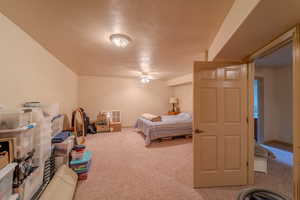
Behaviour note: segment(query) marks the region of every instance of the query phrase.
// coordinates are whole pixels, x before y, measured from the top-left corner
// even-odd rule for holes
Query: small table
[[[181,112],[174,112],[170,111],[169,110],[168,115],[176,115],[180,113]]]

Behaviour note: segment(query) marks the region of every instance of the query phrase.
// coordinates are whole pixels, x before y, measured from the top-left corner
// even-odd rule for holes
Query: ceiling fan
[[[154,80],[158,78],[155,78],[155,75],[160,74],[156,72],[146,72],[148,73],[144,72],[141,72],[140,79],[141,82],[145,84],[149,83],[151,80]]]
[[[161,73],[157,72],[146,72],[140,71],[134,70],[136,71],[131,71],[133,75],[134,74],[135,77],[139,77],[138,78],[142,83],[146,84],[150,82],[152,80],[160,79],[158,77],[158,75]]]

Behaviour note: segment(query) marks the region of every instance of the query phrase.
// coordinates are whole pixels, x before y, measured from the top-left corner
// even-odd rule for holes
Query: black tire
[[[265,189],[253,188],[247,188],[249,189],[244,189],[239,195],[237,200],[290,200],[292,199],[282,194],[277,193],[270,190]]]

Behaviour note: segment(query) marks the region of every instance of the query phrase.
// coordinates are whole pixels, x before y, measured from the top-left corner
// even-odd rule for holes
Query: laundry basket
[[[282,194],[277,193],[270,190],[265,189],[253,188],[247,188],[249,189],[242,190],[240,194],[239,195],[237,200],[290,200],[292,199]]]

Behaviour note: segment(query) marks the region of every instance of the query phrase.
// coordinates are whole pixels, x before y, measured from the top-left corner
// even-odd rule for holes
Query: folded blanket
[[[61,143],[65,141],[68,137],[72,135],[72,133],[68,131],[63,131],[57,134],[57,135],[52,138],[52,143]]]
[[[161,121],[161,116],[158,116],[147,113],[143,113],[145,114],[142,114],[142,117],[153,122],[157,122]]]

